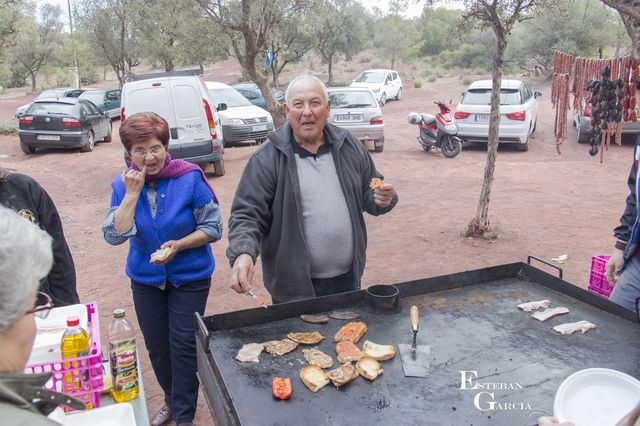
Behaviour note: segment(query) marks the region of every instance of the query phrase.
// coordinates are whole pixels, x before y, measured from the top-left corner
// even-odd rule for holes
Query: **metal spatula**
[[[428,377],[431,354],[431,348],[427,345],[417,345],[417,335],[419,327],[419,312],[417,306],[413,305],[410,309],[410,317],[413,334],[413,340],[411,345],[407,344],[398,344],[402,362],[405,377]]]

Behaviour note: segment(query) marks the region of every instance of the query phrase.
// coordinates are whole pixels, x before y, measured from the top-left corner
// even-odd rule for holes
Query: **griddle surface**
[[[317,331],[326,337],[317,347],[334,358],[336,368],[334,333],[348,321],[331,320],[326,324],[308,324],[296,317],[233,329],[211,331],[210,349],[213,361],[219,369],[224,382],[221,386],[228,392],[242,425],[532,425],[543,412],[552,413],[554,395],[561,382],[572,373],[585,368],[599,367],[615,369],[640,378],[640,326],[534,282],[521,281],[514,278],[400,298],[398,310],[386,313],[374,312],[363,302],[347,308],[361,314],[369,329],[357,345],[361,348],[364,340],[385,344],[410,343],[409,307],[414,304],[420,308],[421,319],[418,343],[431,345],[430,375],[426,378],[404,378],[399,352],[392,360],[381,362],[385,372],[372,383],[361,377],[338,390],[331,383],[316,393],[309,391],[299,378],[300,369],[306,364],[302,354],[303,344],[290,354],[280,357],[263,352],[257,364],[238,363],[234,358],[243,344],[285,338],[288,332]],[[517,303],[550,298],[553,307],[566,306],[572,312],[541,323],[517,308]],[[275,376],[292,377],[293,395],[289,401],[277,401],[271,395],[271,379]],[[598,326],[585,334],[561,335],[551,330],[554,325],[588,319]],[[461,389],[461,371],[478,372],[473,382],[498,389]],[[495,401],[494,410],[481,411],[474,406],[474,398],[481,392],[491,392],[495,395],[482,394],[479,398],[481,408],[489,408],[489,401]]]

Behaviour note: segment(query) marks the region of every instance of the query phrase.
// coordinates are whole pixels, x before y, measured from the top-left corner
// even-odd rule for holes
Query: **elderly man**
[[[0,205],[0,282],[0,413],[2,413],[2,424],[11,425],[53,425],[58,424],[45,417],[61,403],[75,409],[84,409],[84,403],[60,393],[41,388],[51,378],[51,373],[27,375],[23,373],[31,351],[36,334],[35,315],[45,318],[52,305],[51,297],[44,293],[38,293],[39,281],[49,273],[54,259],[52,251],[52,239],[48,234],[10,209]]]
[[[376,216],[389,212],[396,205],[398,198],[392,185],[387,183],[374,190],[369,185],[373,178],[382,178],[368,152],[359,140],[347,131],[327,123],[331,105],[324,84],[315,76],[299,76],[289,84],[284,98],[288,122],[269,136],[268,142],[258,148],[248,161],[235,193],[229,223],[229,244],[227,255],[232,266],[231,287],[240,293],[250,291],[255,261],[261,254],[264,285],[276,303],[320,296],[358,289],[365,265],[367,238],[363,212]]]

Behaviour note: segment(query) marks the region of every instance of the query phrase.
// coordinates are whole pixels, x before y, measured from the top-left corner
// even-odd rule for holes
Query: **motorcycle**
[[[428,152],[434,147],[440,149],[443,155],[448,158],[452,158],[458,155],[461,151],[462,143],[460,139],[456,136],[458,131],[451,105],[441,101],[436,101],[435,104],[439,106],[440,112],[435,115],[424,113],[420,114],[413,112],[409,113],[407,117],[408,122],[419,126],[420,132],[417,140],[425,151]]]

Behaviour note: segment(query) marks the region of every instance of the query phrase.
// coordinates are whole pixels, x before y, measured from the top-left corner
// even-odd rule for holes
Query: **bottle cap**
[[[119,308],[114,310],[114,318],[124,318],[125,316],[125,310],[121,308]]]
[[[79,324],[79,317],[77,316],[69,316],[67,319],[67,326],[78,326]]]

